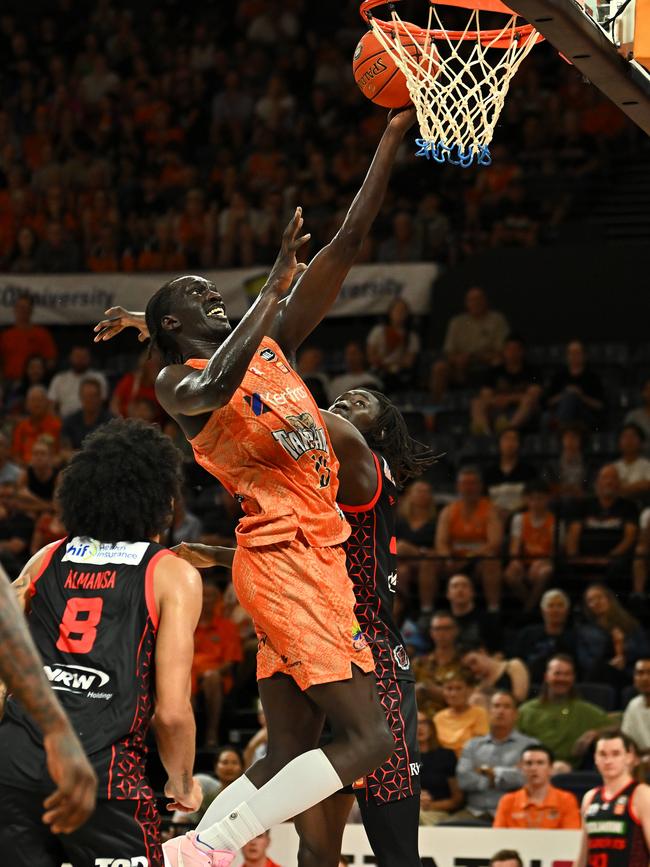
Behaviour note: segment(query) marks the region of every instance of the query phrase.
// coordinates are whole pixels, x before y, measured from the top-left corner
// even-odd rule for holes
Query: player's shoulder
[[[201,576],[197,569],[185,560],[179,557],[173,552],[167,549],[163,549],[159,552],[164,555],[157,560],[154,569],[154,578],[157,586],[163,588],[168,585],[185,592],[193,592],[198,588],[202,588]]]
[[[633,797],[633,804],[636,811],[638,812],[639,808],[646,810],[650,810],[650,785],[643,783],[638,783],[634,790]]]
[[[586,792],[582,800],[582,807],[584,811],[591,805],[594,800],[600,789],[599,787],[594,787]]]

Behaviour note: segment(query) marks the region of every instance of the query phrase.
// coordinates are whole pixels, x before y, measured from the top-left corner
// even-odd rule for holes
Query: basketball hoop
[[[360,7],[361,16],[369,24],[378,40],[405,76],[409,93],[416,110],[421,138],[416,139],[418,156],[469,168],[474,162],[488,166],[492,161],[489,148],[512,78],[534,45],[544,38],[499,0],[431,0],[427,27],[423,28],[401,20],[392,3],[381,0],[363,0]],[[470,13],[464,30],[449,30],[444,27],[439,10],[440,5],[467,9]],[[481,29],[481,13],[496,13],[507,16],[503,25],[494,29]],[[405,50],[401,40],[421,44],[422,55],[418,61]],[[390,5],[390,21],[375,18],[371,10],[380,5]]]

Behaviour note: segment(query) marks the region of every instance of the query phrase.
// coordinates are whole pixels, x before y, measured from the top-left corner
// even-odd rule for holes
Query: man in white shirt
[[[75,346],[70,350],[69,361],[69,369],[56,374],[49,385],[48,398],[53,402],[55,410],[62,418],[82,409],[79,394],[81,380],[94,379],[100,384],[102,400],[105,400],[108,394],[108,384],[104,374],[91,368],[91,355],[89,349],[84,346]]]
[[[633,498],[650,492],[650,459],[642,455],[645,441],[645,432],[635,423],[627,423],[622,428],[619,439],[619,446],[622,457],[614,463],[618,473],[621,484],[621,495]]]
[[[498,311],[490,310],[485,292],[481,287],[471,287],[465,295],[465,312],[455,316],[449,321],[443,346],[444,358],[438,360],[432,368],[431,389],[436,400],[441,400],[450,382],[459,385],[466,384],[471,373],[481,372],[490,366],[499,363],[503,347],[510,328],[503,314]]]
[[[650,754],[650,658],[641,658],[635,663],[634,678],[634,685],[639,694],[630,700],[625,710],[621,726],[622,731],[634,740],[639,749],[643,753]]]

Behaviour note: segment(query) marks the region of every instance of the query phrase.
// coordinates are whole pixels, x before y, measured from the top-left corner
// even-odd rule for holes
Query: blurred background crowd
[[[621,343],[528,341],[507,309],[498,310],[480,285],[467,285],[439,346],[399,297],[363,334],[357,325],[341,321],[336,342],[315,337],[298,355],[298,369],[322,407],[348,388],[365,385],[387,391],[402,408],[413,435],[435,448],[441,458],[425,477],[404,490],[399,506],[397,608],[418,683],[424,821],[504,825],[522,812],[501,797],[528,785],[549,792],[550,779],[578,795],[593,783],[591,751],[597,731],[620,721],[639,746],[641,774],[650,751],[650,641],[647,630],[647,576],[650,547],[650,355]],[[316,14],[302,0],[136,4],[98,0],[89,18],[76,0],[52,0],[36,15],[6,5],[0,14],[2,108],[0,112],[0,268],[14,274],[78,272],[162,271],[269,264],[292,206],[302,204],[312,235],[310,256],[332,236],[362,179],[386,118],[353,87],[348,66],[362,28],[354,2]],[[588,205],[592,190],[610,177],[613,154],[642,160],[644,147],[635,129],[547,47],[540,48],[516,77],[493,148],[494,165],[489,171],[436,168],[422,193],[422,169],[405,146],[379,219],[359,261],[457,263],[485,249],[558,243]],[[137,417],[160,425],[185,453],[186,488],[166,540],[233,544],[239,505],[194,462],[184,438],[154,399],[158,361],[124,341],[93,348],[91,330],[35,326],[32,298],[17,299],[13,324],[0,331],[0,560],[13,578],[35,549],[65,534],[54,500],[58,474],[88,433],[114,415]],[[265,751],[266,730],[256,706],[254,630],[224,571],[205,573],[204,606],[196,638],[194,682],[206,803]],[[580,820],[570,799],[558,812],[571,828]]]

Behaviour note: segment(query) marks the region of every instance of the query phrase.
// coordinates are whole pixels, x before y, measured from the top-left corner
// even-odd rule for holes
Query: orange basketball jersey
[[[525,511],[522,515],[521,533],[522,555],[529,557],[549,557],[553,555],[555,544],[556,522],[555,516],[551,513],[546,516],[542,524],[537,526],[533,524],[529,512]]]
[[[310,393],[298,374],[292,369],[275,341],[265,336],[256,351],[240,386],[226,406],[212,413],[202,431],[190,441],[197,462],[218,479],[241,503],[244,513],[236,532],[238,546],[255,547],[293,540],[299,531],[308,544],[315,547],[333,546],[346,540],[351,529],[336,504],[338,462],[332,450],[326,426]],[[202,370],[207,364],[207,359],[190,359],[186,365]]]
[[[452,554],[459,556],[470,556],[487,543],[487,526],[492,504],[488,498],[480,498],[476,508],[470,518],[466,516],[461,502],[457,501],[451,504],[450,508],[449,531],[450,543]]]

